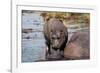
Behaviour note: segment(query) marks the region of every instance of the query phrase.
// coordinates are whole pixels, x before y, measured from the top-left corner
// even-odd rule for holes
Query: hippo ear
[[[46,18],[47,23],[50,19],[51,18]]]
[[[59,21],[63,23],[63,20],[59,19]]]

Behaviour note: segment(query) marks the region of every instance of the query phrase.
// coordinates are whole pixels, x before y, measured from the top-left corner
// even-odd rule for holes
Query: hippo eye
[[[63,30],[59,31],[62,32],[63,32]]]
[[[57,39],[60,39],[60,37],[57,37]]]
[[[61,30],[60,33],[63,34],[63,30]]]
[[[53,30],[50,31],[53,32]]]

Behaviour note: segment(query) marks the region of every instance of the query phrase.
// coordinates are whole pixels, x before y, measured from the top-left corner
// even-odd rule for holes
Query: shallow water
[[[39,16],[39,13],[33,13],[31,14],[24,14],[22,17],[22,29],[33,29],[34,31],[26,33],[22,33],[22,62],[32,62],[40,60],[45,60],[45,55],[46,51],[45,46],[45,42],[43,34],[43,21],[42,23],[43,20],[41,16]]]

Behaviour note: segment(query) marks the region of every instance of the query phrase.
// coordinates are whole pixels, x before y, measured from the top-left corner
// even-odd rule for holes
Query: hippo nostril
[[[58,41],[60,38],[61,37],[57,37]]]
[[[55,39],[53,36],[52,39]]]

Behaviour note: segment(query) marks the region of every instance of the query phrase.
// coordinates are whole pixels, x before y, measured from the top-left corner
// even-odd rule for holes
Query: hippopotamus
[[[89,31],[80,31],[73,33],[73,34],[69,41],[64,50],[64,58],[70,60],[70,59],[74,60],[81,59],[89,59],[90,57],[90,36]]]
[[[46,42],[46,44],[48,48],[48,54],[52,56],[50,57],[53,57],[57,59],[58,56],[61,56],[60,52],[61,54],[61,50],[63,52],[66,45],[66,44],[68,40],[68,32],[67,27],[65,27],[62,20],[54,18],[49,18],[51,19],[48,19],[46,23],[44,25],[44,35]],[[62,57],[63,55],[63,54],[62,52]],[[59,53],[58,51],[59,49]]]

